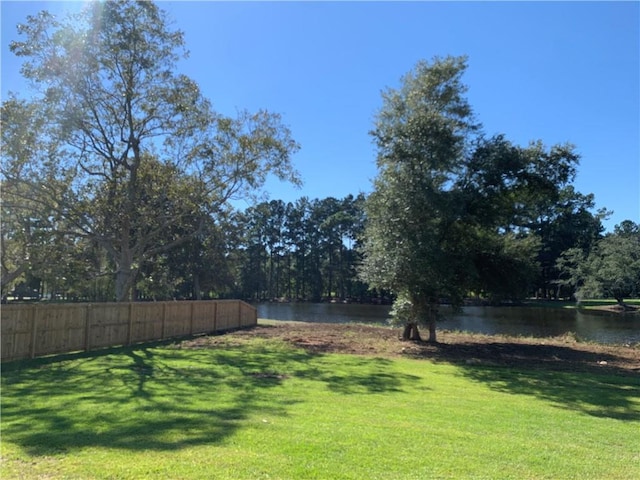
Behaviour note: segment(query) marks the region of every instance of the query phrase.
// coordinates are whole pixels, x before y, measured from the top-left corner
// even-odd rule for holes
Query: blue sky
[[[231,115],[238,109],[265,109],[280,113],[302,148],[293,159],[305,182],[302,190],[271,180],[267,186],[271,198],[292,201],[304,195],[314,198],[369,192],[376,173],[375,150],[368,133],[381,103],[380,92],[386,87],[398,86],[400,77],[412,68],[418,60],[449,55],[467,55],[469,67],[463,79],[469,87],[468,98],[487,135],[501,133],[520,146],[539,139],[547,145],[572,142],[582,157],[575,186],[582,193],[595,193],[596,207],[605,207],[615,212],[605,226],[609,229],[626,218],[640,223],[640,2],[182,2],[160,2],[184,34],[190,57],[180,63],[180,70],[197,81],[216,109]],[[2,2],[2,96],[11,90],[27,97],[29,93],[19,74],[19,60],[8,51],[9,41],[17,38],[15,25],[44,7],[55,13],[82,6],[78,2]]]

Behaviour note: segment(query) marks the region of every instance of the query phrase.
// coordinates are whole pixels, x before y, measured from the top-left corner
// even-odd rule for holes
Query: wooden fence
[[[215,300],[211,301],[184,301],[164,302],[69,304],[30,304],[2,305],[0,322],[1,360],[6,361],[77,351],[81,351],[160,340],[199,334],[210,333],[257,325],[257,309],[245,302],[234,300]]]

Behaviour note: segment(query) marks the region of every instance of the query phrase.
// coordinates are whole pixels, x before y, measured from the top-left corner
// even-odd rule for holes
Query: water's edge
[[[573,334],[580,340],[608,344],[631,344],[640,343],[640,315],[608,314],[583,310],[512,306],[504,307],[467,306],[459,313],[455,313],[449,308],[443,307],[441,311],[443,318],[439,325],[442,329],[466,331],[473,333],[498,334],[517,336],[552,337]],[[335,323],[366,323],[376,325],[388,325],[390,307],[377,305],[313,303],[260,303],[255,305],[258,310],[258,318],[277,320]]]

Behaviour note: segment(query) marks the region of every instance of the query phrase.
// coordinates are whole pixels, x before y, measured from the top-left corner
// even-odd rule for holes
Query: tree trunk
[[[200,275],[196,272],[193,277],[193,296],[192,298],[196,300],[202,300],[202,297],[200,285]]]
[[[403,341],[422,341],[418,327],[417,323],[411,322],[405,325],[402,337]]]
[[[429,334],[428,343],[437,343],[436,329],[437,315],[438,308],[439,304],[435,301],[431,300],[428,305],[428,320]]]
[[[615,297],[616,300],[619,307],[621,307],[623,311],[631,310],[631,306],[630,308],[625,302],[624,304],[624,298],[622,297]]]
[[[437,343],[436,334],[436,322],[435,318],[431,318],[429,322],[429,335],[428,342],[431,343]]]
[[[3,292],[5,288],[8,285],[21,275],[28,270],[28,265],[25,261],[25,263],[21,265],[14,271],[10,271],[3,266],[2,270],[2,274],[0,277],[0,281]]]
[[[402,340],[404,341],[408,341],[410,336],[411,330],[411,324],[405,324],[405,325],[402,336]]]
[[[129,248],[127,248],[123,245],[123,250],[120,252],[118,266],[119,267],[116,273],[116,285],[115,283],[116,302],[128,302],[132,300],[132,289],[137,271],[134,270],[133,263],[133,254]],[[124,239],[128,241],[128,236]]]
[[[121,268],[116,274],[116,283],[115,288],[116,292],[116,302],[126,302],[131,301],[131,288],[132,284],[131,277],[131,270],[125,270]]]

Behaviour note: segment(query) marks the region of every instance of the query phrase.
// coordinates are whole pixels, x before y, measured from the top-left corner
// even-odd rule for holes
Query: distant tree
[[[54,138],[65,150],[53,159],[58,169],[69,174],[69,189],[40,197],[78,234],[90,239],[104,249],[115,274],[115,297],[117,301],[129,300],[141,268],[151,259],[197,236],[202,230],[208,216],[217,214],[230,199],[249,196],[263,185],[269,173],[298,184],[299,179],[290,162],[291,155],[298,147],[278,115],[263,111],[255,113],[240,112],[235,119],[215,113],[192,79],[176,73],[178,60],[184,55],[183,32],[171,30],[165,15],[153,2],[110,1],[90,3],[82,12],[59,20],[46,12],[30,17],[18,29],[24,40],[12,43],[10,48],[17,55],[26,58],[21,72],[39,91],[50,139]],[[10,168],[2,172],[7,182],[20,183],[37,192],[42,177],[13,176]],[[40,168],[40,159],[32,158],[34,172]],[[163,192],[152,187],[156,180],[166,188]],[[178,178],[178,182],[171,186],[170,178]],[[168,231],[175,235],[167,240]]]
[[[286,267],[285,259],[287,246],[286,243],[286,204],[281,200],[271,200],[268,204],[268,214],[266,218],[266,235],[265,239],[269,255],[268,268],[268,286],[269,298],[280,298],[287,289],[283,287],[283,283],[286,278],[284,270]]]
[[[546,298],[551,295],[557,298],[561,295],[558,281],[560,273],[557,267],[557,261],[563,252],[571,248],[578,248],[584,251],[590,251],[600,237],[603,230],[602,221],[609,214],[604,209],[592,214],[595,205],[593,194],[583,195],[576,191],[572,185],[562,189],[556,202],[548,207],[546,213],[540,216],[537,222],[532,225],[532,229],[539,238],[541,244],[537,257],[540,267],[539,273],[536,280],[536,290]]]
[[[603,297],[615,299],[621,307],[625,308],[624,299],[640,295],[640,224],[627,220],[614,227],[614,232],[606,235],[598,241],[593,249],[587,253],[578,248],[569,249],[562,255],[558,262],[558,267],[563,273],[562,282],[576,288],[576,296],[579,301],[585,298]]]
[[[556,145],[548,149],[540,142],[534,142],[525,147],[517,146],[506,140],[502,134],[488,139],[482,137],[474,147],[456,187],[464,192],[461,201],[466,205],[465,222],[482,230],[477,269],[482,273],[479,287],[493,299],[522,297],[538,289],[546,298],[550,290],[556,291],[558,274],[555,264],[557,259],[564,250],[574,246],[584,249],[589,249],[602,230],[601,219],[607,215],[603,210],[593,215],[594,202],[593,195],[582,195],[570,184],[574,180],[579,159],[572,145]]]
[[[330,219],[329,224],[333,226],[335,242],[333,248],[337,250],[337,265],[336,269],[337,283],[336,292],[341,300],[356,297],[356,290],[358,282],[356,269],[356,265],[361,261],[358,249],[364,226],[364,208],[365,197],[361,192],[358,196],[349,195],[340,200],[339,208]]]
[[[142,266],[136,286],[139,297],[159,300],[168,299],[200,299],[226,297],[235,292],[235,271],[238,254],[236,246],[239,226],[233,220],[234,214],[221,214],[215,220],[209,216],[199,235],[167,251],[161,251],[150,259]],[[168,238],[182,233],[168,232]]]
[[[312,248],[312,240],[310,237],[310,232],[313,228],[310,218],[312,207],[312,203],[308,197],[302,197],[293,203],[292,208],[288,210],[287,227],[287,236],[293,261],[292,264],[293,299],[300,300],[308,298],[307,293],[310,284],[309,275],[310,267],[308,258],[310,249]]]
[[[240,271],[240,279],[244,297],[258,300],[267,299],[269,290],[268,265],[269,260],[267,223],[269,214],[269,202],[262,202],[248,208],[240,214],[243,227],[243,252],[242,263]]]
[[[355,288],[362,289],[362,285],[357,281],[355,267],[359,257],[355,250],[362,231],[364,219],[363,207],[364,195],[355,196],[349,195],[342,199],[332,197],[310,200],[304,197],[291,204],[276,200],[261,203],[249,208],[242,214],[245,230],[241,282],[245,296],[256,298],[290,298],[319,301],[325,298],[345,298],[354,296]]]

